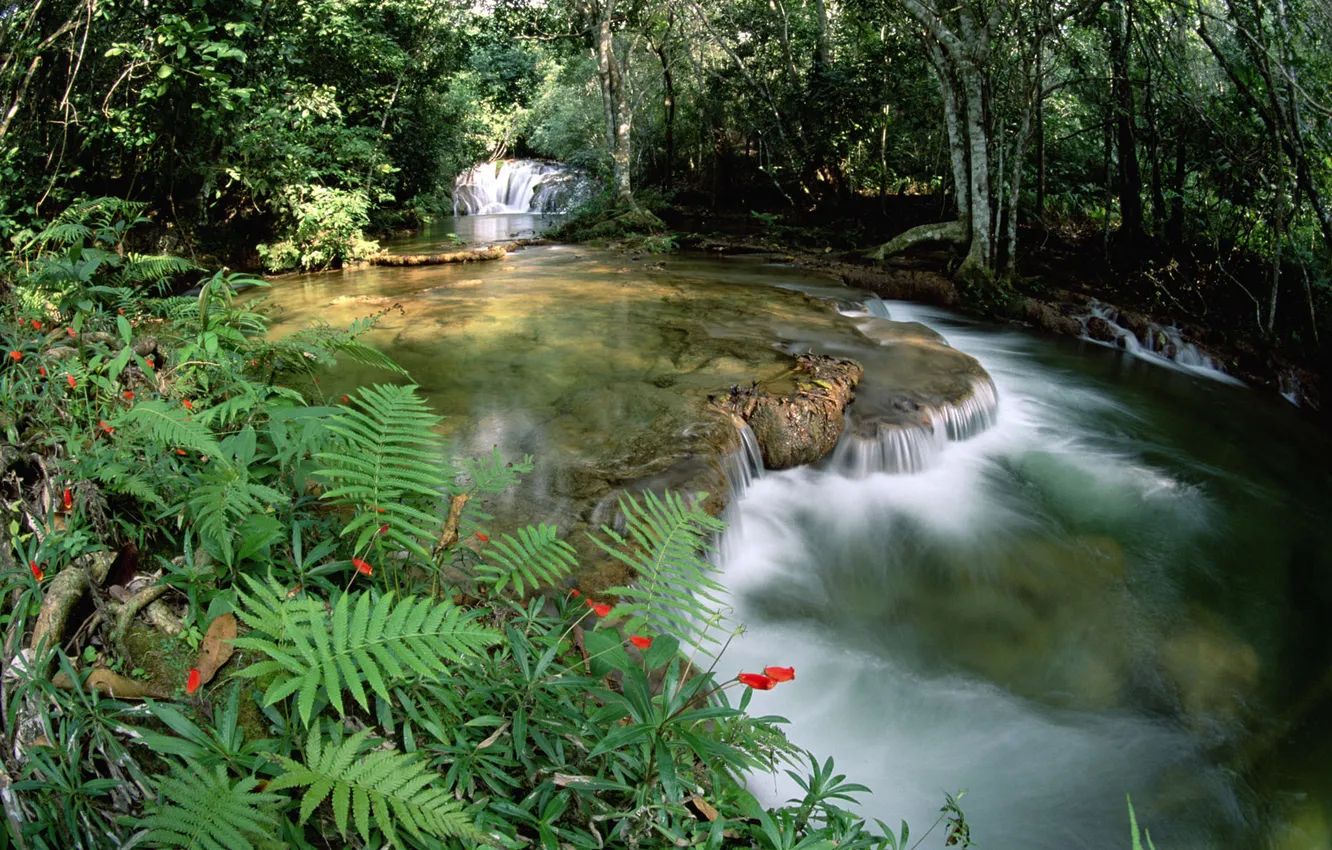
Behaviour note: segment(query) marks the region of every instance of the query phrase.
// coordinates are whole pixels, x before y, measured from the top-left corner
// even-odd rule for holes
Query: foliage
[[[158,789],[162,799],[135,825],[147,831],[142,839],[152,846],[165,847],[200,848],[204,850],[252,850],[277,822],[274,816],[265,812],[282,799],[277,793],[256,790],[260,780],[252,776],[233,781],[223,766],[217,765],[211,771],[174,764],[170,775],[160,778]]]
[[[363,191],[350,191],[320,186],[286,187],[283,196],[288,222],[283,240],[258,247],[259,253],[270,271],[283,271],[298,268],[304,270],[324,269],[363,259],[379,252],[378,244],[363,238],[362,233],[369,224],[369,199]]]

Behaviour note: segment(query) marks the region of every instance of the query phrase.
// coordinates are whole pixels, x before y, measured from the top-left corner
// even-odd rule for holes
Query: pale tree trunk
[[[981,275],[990,267],[992,233],[988,138],[985,125],[980,70],[969,61],[962,70],[963,84],[967,99],[966,120],[969,151],[971,240],[966,258],[959,270],[959,276],[970,277]]]
[[[612,26],[613,12],[613,0],[606,0],[598,4],[592,4],[589,11],[595,14],[594,45],[598,80],[602,96],[608,147],[612,163],[612,185],[616,205],[635,208],[630,177],[631,155],[632,111],[630,107],[624,71],[616,56]]]
[[[967,160],[967,148],[962,139],[955,91],[956,87],[941,48],[935,41],[929,44],[932,61],[939,79],[944,108],[944,120],[949,149],[949,154],[959,218],[968,221],[970,193]]]

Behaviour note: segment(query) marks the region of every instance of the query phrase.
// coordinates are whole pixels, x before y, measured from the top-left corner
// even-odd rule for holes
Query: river
[[[735,492],[718,558],[736,622],[748,626],[720,663],[724,674],[775,664],[797,668],[796,681],[754,696],[754,710],[788,716],[790,737],[873,789],[860,810],[921,834],[934,822],[945,792],[959,792],[975,839],[982,848],[1128,848],[1127,793],[1159,848],[1314,848],[1332,841],[1332,632],[1332,543],[1327,524],[1331,472],[1325,437],[1279,397],[1138,359],[1102,346],[969,320],[946,311],[874,299],[818,275],[752,258],[624,254],[560,245],[524,249],[501,261],[463,266],[368,270],[284,279],[269,294],[277,334],[318,318],[337,324],[383,309],[386,315],[366,339],[404,363],[438,411],[461,453],[535,454],[538,467],[517,492],[492,504],[496,527],[545,519],[573,531],[611,519],[614,496],[635,481],[672,485],[703,449],[692,430],[708,394],[784,373],[787,353],[811,350],[857,358],[867,369],[850,417],[890,402],[882,385],[883,352],[854,327],[868,313],[924,323],[980,362],[994,379],[1000,402],[992,428],[938,447],[905,475],[832,459],[817,466],[763,474]],[[550,223],[474,215],[440,224],[486,242]],[[392,377],[349,365],[324,379],[321,391],[336,396],[359,383]],[[754,779],[754,791],[775,802],[795,787],[780,773]],[[393,248],[418,252],[441,242],[429,233]]]

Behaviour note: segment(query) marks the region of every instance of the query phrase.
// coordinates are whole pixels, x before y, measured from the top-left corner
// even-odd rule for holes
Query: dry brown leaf
[[[194,667],[200,672],[200,686],[206,684],[212,680],[218,670],[234,654],[234,648],[230,641],[236,637],[237,627],[234,615],[229,612],[219,616],[212,621],[202,641],[200,654]]]
[[[85,688],[94,689],[118,699],[170,698],[171,694],[164,688],[151,682],[144,682],[126,678],[109,670],[100,668],[93,671],[85,681]],[[58,687],[68,690],[73,690],[73,682],[63,671],[53,677],[52,682]]]
[[[494,732],[475,747],[478,751],[492,746],[509,727],[511,722],[506,721]]]
[[[700,820],[705,820],[709,822],[713,822],[717,820],[719,814],[715,808],[703,798],[699,796],[695,796],[685,802],[686,807]]]

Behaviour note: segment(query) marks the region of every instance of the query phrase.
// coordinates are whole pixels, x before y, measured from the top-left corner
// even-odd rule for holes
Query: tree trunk
[[[1142,179],[1136,148],[1134,98],[1130,80],[1129,55],[1130,47],[1131,7],[1119,2],[1115,23],[1111,31],[1111,47],[1113,70],[1113,81],[1112,85],[1116,114],[1119,195],[1121,214],[1120,236],[1130,250],[1141,246],[1143,233]]]
[[[1184,129],[1177,125],[1175,129],[1175,149],[1174,166],[1171,183],[1171,210],[1167,233],[1168,242],[1174,250],[1182,247],[1184,231],[1184,205],[1185,171],[1187,163]]]
[[[676,108],[675,101],[675,91],[673,83],[673,77],[664,44],[657,46],[655,51],[662,65],[664,92],[664,149],[664,185],[669,190],[673,185],[674,145],[674,125]]]
[[[992,242],[991,202],[988,143],[982,99],[982,82],[979,68],[969,62],[961,70],[966,98],[966,118],[969,149],[969,174],[971,241],[967,255],[957,273],[963,278],[975,277],[989,268],[991,259],[989,249]]]
[[[931,57],[938,77],[944,108],[944,119],[959,219],[968,221],[970,214],[970,189],[967,145],[962,136],[957,103],[957,83],[938,42],[930,42]]]

